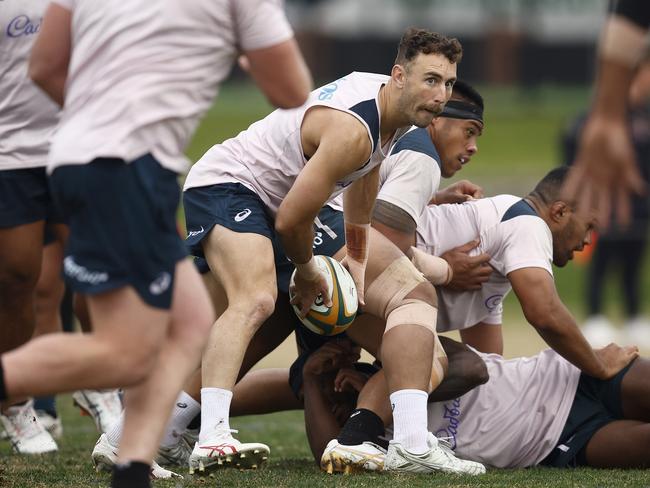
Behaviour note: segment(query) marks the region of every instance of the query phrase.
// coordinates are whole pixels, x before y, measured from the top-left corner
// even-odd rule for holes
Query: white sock
[[[124,421],[125,413],[123,409],[117,421],[110,427],[106,433],[109,442],[112,446],[117,447],[119,446],[121,436],[124,426]]]
[[[177,444],[188,425],[201,410],[201,405],[193,398],[185,392],[183,390],[177,399],[161,443],[161,447],[172,447]]]
[[[230,429],[229,422],[229,413],[230,405],[233,393],[231,391],[219,388],[201,388],[201,429],[199,435],[199,442],[204,443],[216,432],[225,429]]]
[[[425,391],[412,389],[406,389],[394,392],[390,395],[390,399],[393,410],[394,440],[401,443],[405,449],[414,454],[422,454],[428,450],[427,441],[428,430],[427,425],[427,405],[428,395]]]

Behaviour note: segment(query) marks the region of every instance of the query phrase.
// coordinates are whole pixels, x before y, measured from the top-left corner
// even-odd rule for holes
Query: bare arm
[[[316,296],[326,290],[325,280],[316,269],[316,275],[312,269],[313,221],[334,190],[336,183],[363,165],[370,156],[371,143],[365,129],[359,121],[351,115],[335,110],[319,107],[310,110],[305,117],[301,130],[302,144],[306,153],[311,156],[281,204],[276,217],[275,227],[282,240],[283,246],[288,258],[297,265],[295,302],[305,314]]]
[[[289,370],[285,368],[272,368],[252,371],[248,373],[235,385],[230,410],[232,416],[262,414],[303,408],[302,404],[296,397],[289,385]]]
[[[63,107],[64,99],[64,92],[71,52],[71,21],[72,13],[58,4],[51,3],[45,13],[39,34],[33,46],[29,62],[29,77],[58,104]]]
[[[267,48],[246,51],[246,69],[272,105],[281,108],[293,108],[301,105],[306,101],[313,84],[310,73],[294,38]]]
[[[589,209],[593,204],[597,208],[599,221],[605,228],[609,222],[612,206],[615,210],[619,222],[625,224],[630,220],[630,195],[643,193],[643,181],[638,169],[627,122],[627,96],[635,70],[644,50],[647,27],[643,27],[620,15],[612,15],[607,19],[601,38],[598,74],[595,83],[595,96],[591,111],[581,135],[573,170],[563,187],[563,198],[576,198],[580,209]]]
[[[545,270],[541,268],[523,268],[507,274],[509,279],[522,307],[525,317],[550,347],[585,373],[596,378],[605,379],[612,377],[633,359],[639,353],[624,349],[620,349],[618,354],[606,357],[592,349],[580,331],[573,317],[558,296],[552,276]]]
[[[482,352],[503,355],[503,341],[502,328],[501,324],[487,324],[481,322],[469,328],[460,330],[460,335],[463,343],[468,345]]]
[[[377,200],[372,215],[372,226],[394,243],[402,252],[406,254],[410,247],[415,245],[415,239],[416,223],[408,212],[393,204],[383,200]]]

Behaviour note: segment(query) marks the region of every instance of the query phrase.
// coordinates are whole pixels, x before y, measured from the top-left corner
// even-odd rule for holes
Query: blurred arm
[[[265,95],[271,104],[279,108],[291,108],[300,106],[306,101],[313,84],[309,70],[294,38],[273,46],[245,52],[248,72]]]
[[[65,85],[67,77],[68,67],[71,54],[71,24],[72,12],[55,3],[51,3],[45,13],[39,34],[33,46],[29,62],[29,77],[58,104],[63,107]]]

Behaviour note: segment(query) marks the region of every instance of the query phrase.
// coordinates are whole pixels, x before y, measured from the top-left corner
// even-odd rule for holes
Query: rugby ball
[[[328,286],[328,292],[332,302],[332,307],[325,307],[323,298],[319,295],[304,318],[300,317],[300,312],[298,308],[292,305],[295,313],[304,326],[316,334],[327,336],[332,336],[344,332],[351,324],[356,316],[358,303],[357,292],[355,284],[347,269],[336,260],[328,256],[315,255],[317,265],[326,278]],[[294,270],[290,282],[290,290],[293,288],[294,280],[296,271]],[[294,295],[290,292],[290,299]]]

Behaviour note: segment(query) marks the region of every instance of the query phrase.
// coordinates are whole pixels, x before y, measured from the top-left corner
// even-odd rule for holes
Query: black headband
[[[483,123],[483,109],[476,105],[462,101],[456,100],[449,100],[446,105],[440,116],[443,117],[475,120]]]

